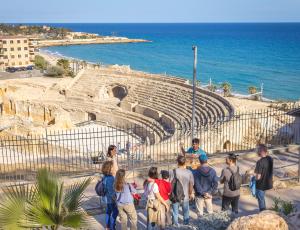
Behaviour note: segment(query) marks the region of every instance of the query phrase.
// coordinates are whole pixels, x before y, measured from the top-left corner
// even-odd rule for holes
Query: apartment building
[[[37,41],[36,39],[23,36],[0,36],[0,71],[4,71],[9,67],[13,67],[17,68],[22,67],[26,67],[32,65],[34,60],[36,49]]]

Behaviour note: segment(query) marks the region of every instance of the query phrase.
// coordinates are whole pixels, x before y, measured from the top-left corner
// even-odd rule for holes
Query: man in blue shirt
[[[180,144],[182,154],[185,156],[187,155],[185,154],[192,154],[192,155],[196,154],[198,158],[201,155],[206,155],[206,152],[202,149],[200,147],[200,140],[198,138],[194,138],[192,141],[192,147],[191,147],[185,151],[184,146],[183,148],[183,144]]]

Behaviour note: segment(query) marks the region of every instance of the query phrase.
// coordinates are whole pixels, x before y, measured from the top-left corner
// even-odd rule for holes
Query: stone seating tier
[[[123,72],[116,70],[112,71],[102,67],[98,72],[94,70],[86,70],[67,92],[67,99],[73,103],[66,103],[68,108],[73,107],[80,108],[84,111],[95,112],[99,114],[99,120],[102,114],[107,113],[120,118],[126,120],[131,124],[136,124],[153,129],[155,134],[155,141],[164,139],[173,134],[168,130],[171,126],[176,129],[175,133],[179,135],[190,133],[192,113],[192,86],[187,84],[185,79],[178,78],[164,77],[159,75],[147,74],[135,71]],[[201,88],[197,88],[196,99],[196,126],[202,126],[208,124],[213,124],[224,119],[229,119],[234,110],[230,103],[222,97],[216,94]],[[120,98],[120,103],[117,107],[118,100],[114,100],[115,104],[104,101],[97,101],[96,99],[99,93],[99,89],[103,89],[107,90],[107,95],[114,98],[112,94],[112,89],[116,86],[121,86],[125,88],[127,94],[124,98]],[[136,105],[151,109],[165,118],[165,121],[160,120],[156,114],[153,118],[151,113],[145,114],[141,111],[134,111]],[[126,109],[121,106],[125,103],[130,106]],[[170,121],[170,127],[165,127],[166,121]],[[74,101],[80,101],[75,103]]]

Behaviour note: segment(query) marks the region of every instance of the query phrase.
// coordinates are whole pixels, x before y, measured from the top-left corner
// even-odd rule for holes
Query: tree
[[[228,82],[223,82],[221,85],[223,89],[224,95],[224,97],[226,97],[230,96],[230,94],[232,87],[230,83]]]
[[[253,96],[251,97],[255,100],[259,100],[261,96],[261,95],[255,93],[257,93],[257,87],[253,86],[252,86],[248,87],[248,89],[249,94],[250,94]],[[251,94],[255,94],[256,95],[254,95]]]
[[[13,229],[15,230],[29,228],[45,228],[53,230],[56,230],[60,227],[80,228],[87,224],[85,213],[80,208],[83,197],[83,193],[91,181],[91,178],[86,179],[81,182],[77,182],[69,187],[65,187],[63,182],[61,182],[58,176],[44,169],[38,171],[36,181],[33,186],[27,185],[19,185],[3,189],[4,195],[0,205],[0,225],[2,229]]]
[[[46,73],[45,75],[51,77],[62,77],[62,76],[64,73],[65,72],[64,69],[59,66],[51,66],[47,68]]]
[[[58,59],[57,61],[57,65],[61,67],[65,70],[66,74],[69,70],[70,68],[70,63],[68,59]]]
[[[253,94],[257,93],[257,87],[253,86],[249,86],[248,89],[249,94]]]
[[[48,62],[44,59],[45,58],[39,55],[36,55],[34,61],[34,63],[36,67],[37,68],[41,70],[45,70],[47,68],[48,64]]]

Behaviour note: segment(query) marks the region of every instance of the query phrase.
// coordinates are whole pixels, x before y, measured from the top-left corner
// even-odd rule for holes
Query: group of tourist
[[[241,177],[237,163],[237,155],[230,153],[226,159],[226,166],[222,171],[219,178],[214,168],[209,165],[207,154],[200,147],[198,138],[192,140],[193,146],[186,151],[182,148],[182,155],[177,156],[177,167],[171,171],[163,170],[159,173],[157,167],[151,167],[148,172],[148,177],[143,183],[144,192],[143,196],[146,201],[147,221],[147,229],[151,229],[156,226],[163,230],[168,225],[179,226],[178,216],[179,214],[179,207],[182,206],[183,214],[183,225],[189,224],[189,206],[191,201],[194,201],[197,213],[200,219],[204,212],[204,206],[208,214],[213,213],[212,197],[218,192],[218,183],[224,184],[222,199],[222,210],[225,211],[231,209],[233,213],[238,213],[241,182]],[[125,169],[118,169],[116,158],[117,151],[115,146],[109,146],[108,153],[108,160],[102,165],[102,172],[104,176],[102,180],[106,203],[106,229],[116,229],[116,217],[119,216],[122,230],[127,229],[128,219],[132,230],[137,229],[137,215],[134,203],[134,198],[137,192],[135,185],[125,182]],[[261,160],[257,161],[253,176],[255,183],[255,195],[258,201],[259,208],[260,212],[266,209],[265,198],[265,191],[272,188],[273,160],[268,154],[266,145],[259,144],[256,150]],[[186,164],[187,154],[197,154],[201,165],[196,169],[188,169]]]

